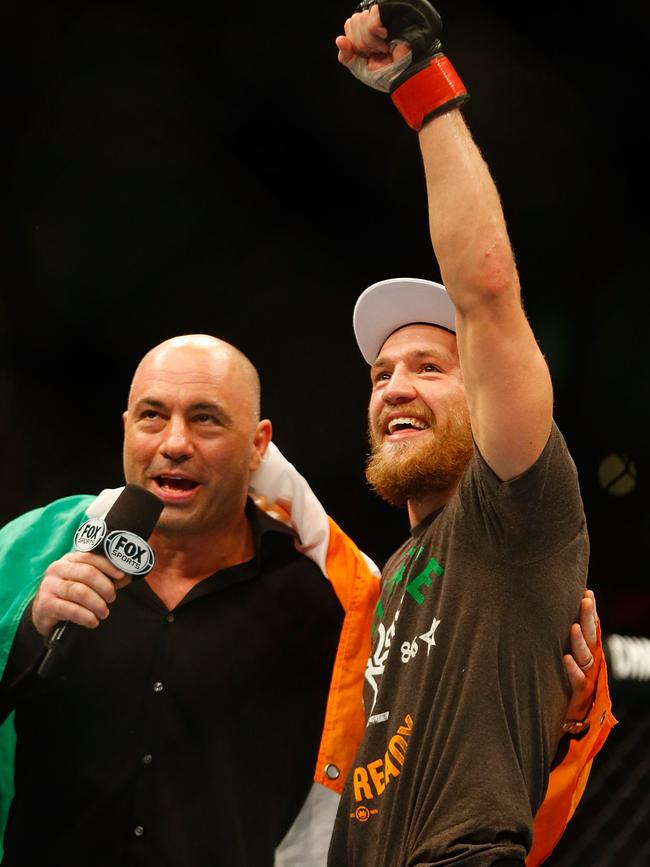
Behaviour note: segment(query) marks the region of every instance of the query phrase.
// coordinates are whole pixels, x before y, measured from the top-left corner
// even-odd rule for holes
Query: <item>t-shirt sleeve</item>
[[[512,480],[501,481],[476,449],[461,483],[458,495],[463,509],[476,511],[476,519],[491,543],[495,545],[513,561],[523,563],[539,560],[558,552],[585,531],[585,516],[576,467],[562,435],[554,421],[545,447],[536,462],[525,472]]]

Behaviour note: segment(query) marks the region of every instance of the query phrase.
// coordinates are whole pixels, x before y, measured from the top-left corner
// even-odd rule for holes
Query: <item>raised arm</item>
[[[484,458],[501,479],[511,479],[529,468],[542,451],[550,433],[553,401],[549,371],[522,307],[519,279],[499,195],[487,166],[458,108],[466,100],[466,90],[441,50],[439,39],[440,19],[424,0],[412,4],[413,18],[402,29],[394,9],[402,10],[409,5],[381,2],[353,15],[345,24],[345,35],[338,38],[339,58],[352,72],[371,86],[389,90],[396,106],[418,135],[426,179],[431,240],[445,286],[456,307],[457,341],[474,437]],[[400,34],[414,42],[413,55],[409,56],[404,44],[391,41]],[[390,34],[381,18],[383,9],[390,22]]]
[[[432,120],[421,129],[419,136],[427,182],[431,238],[445,286],[455,305],[458,348],[475,440],[485,459],[501,479],[509,479],[522,473],[538,458],[549,436],[552,417],[552,390],[548,369],[523,310],[518,276],[497,191],[484,161],[459,111],[455,109]]]

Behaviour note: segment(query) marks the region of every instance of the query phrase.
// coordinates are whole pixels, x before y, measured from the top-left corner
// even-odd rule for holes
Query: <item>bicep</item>
[[[518,303],[511,302],[497,308],[457,316],[458,346],[474,438],[483,458],[500,479],[507,480],[517,477],[533,465],[543,450],[551,430],[553,410],[553,394],[549,369],[522,308]]]

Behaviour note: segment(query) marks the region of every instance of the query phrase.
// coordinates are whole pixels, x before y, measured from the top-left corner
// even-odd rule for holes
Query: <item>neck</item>
[[[201,578],[227,567],[250,560],[254,553],[254,546],[251,525],[243,512],[230,521],[222,522],[219,527],[207,531],[190,534],[179,532],[157,530],[151,535],[150,543],[156,554],[156,563],[151,575],[160,574],[190,578]]]
[[[453,486],[443,491],[436,491],[425,496],[411,499],[408,500],[407,505],[409,524],[411,528],[416,526],[430,514],[447,504],[458,488],[458,481]]]
[[[243,512],[234,519],[216,529],[201,533],[189,534],[155,531],[149,541],[156,554],[155,567],[145,578],[151,588],[170,610],[175,608],[192,587],[209,576],[225,568],[246,562],[253,557],[255,551],[251,525]]]

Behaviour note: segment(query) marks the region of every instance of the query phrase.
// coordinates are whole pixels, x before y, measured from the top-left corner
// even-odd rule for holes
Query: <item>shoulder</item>
[[[586,521],[577,468],[563,435],[554,421],[544,449],[533,465],[517,477],[506,481],[499,480],[477,450],[469,463],[449,514],[475,535],[488,540],[495,552],[519,560],[530,560],[552,555],[573,541],[587,547]]]
[[[520,493],[523,495],[538,486],[555,482],[563,487],[567,483],[575,485],[577,481],[577,469],[564,437],[554,419],[550,433],[543,449],[539,456],[529,468],[514,478],[504,481],[492,470],[476,445],[473,456],[468,463],[459,488],[460,494],[478,486],[482,491],[506,498],[515,497]]]

